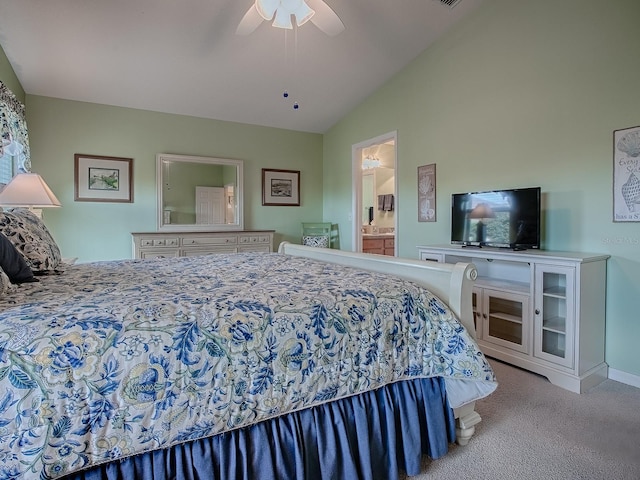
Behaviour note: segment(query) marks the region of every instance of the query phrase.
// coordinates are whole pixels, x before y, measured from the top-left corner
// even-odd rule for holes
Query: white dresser
[[[133,258],[150,258],[190,256],[217,253],[263,252],[273,252],[273,230],[244,230],[242,231],[179,232],[152,232],[132,233],[133,253]]]

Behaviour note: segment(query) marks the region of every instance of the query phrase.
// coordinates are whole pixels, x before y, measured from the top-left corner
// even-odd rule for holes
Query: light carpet
[[[500,383],[495,393],[477,403],[476,410],[483,418],[468,446],[451,445],[448,455],[433,462],[427,458],[423,459],[422,474],[406,478],[410,480],[448,480],[483,479],[500,480],[577,479],[640,480],[640,389],[611,380],[607,380],[583,394],[578,395],[551,384],[546,378],[494,360],[489,360]]]

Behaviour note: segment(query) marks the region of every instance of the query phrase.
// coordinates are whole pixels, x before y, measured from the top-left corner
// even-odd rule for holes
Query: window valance
[[[0,138],[1,142],[0,157],[4,154],[8,154],[16,159],[17,173],[29,172],[31,168],[29,141],[25,112],[25,107],[2,81],[0,81]]]

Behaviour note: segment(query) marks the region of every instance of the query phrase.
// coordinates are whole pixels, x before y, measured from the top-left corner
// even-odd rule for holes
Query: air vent
[[[461,0],[438,0],[440,3],[451,8],[452,8],[458,4]]]

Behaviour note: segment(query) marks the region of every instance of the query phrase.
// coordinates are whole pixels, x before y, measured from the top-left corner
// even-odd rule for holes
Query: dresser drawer
[[[244,246],[239,246],[237,249],[238,252],[263,252],[267,253],[271,252],[271,246],[267,244],[261,244],[255,243],[257,244],[253,244]]]
[[[235,232],[228,231],[222,232],[188,232],[154,233],[150,232],[132,233],[133,243],[133,258],[151,258],[165,256],[187,256],[222,253],[255,252],[272,252],[274,230],[247,230]]]
[[[214,236],[192,237],[182,238],[182,246],[215,245],[233,245],[237,244],[237,235],[230,235],[228,236]]]
[[[178,249],[162,248],[149,248],[143,250],[140,254],[140,258],[146,259],[159,258],[163,258],[176,257],[180,256],[180,252]]]
[[[238,253],[238,248],[232,244],[227,246],[205,247],[206,246],[190,248],[185,248],[180,251],[180,256],[189,257],[203,255],[215,254],[232,253]]]
[[[170,237],[172,238],[140,238],[140,247],[160,247],[164,246],[175,247],[179,245],[179,241],[178,238]]]
[[[243,245],[249,244],[270,243],[270,236],[266,235],[253,235],[249,236],[238,236],[239,243]]]

